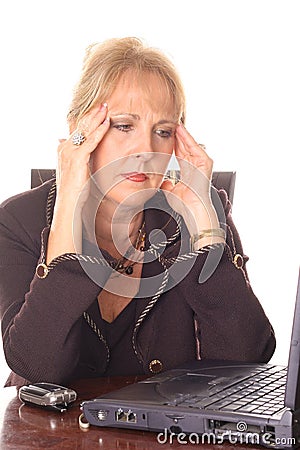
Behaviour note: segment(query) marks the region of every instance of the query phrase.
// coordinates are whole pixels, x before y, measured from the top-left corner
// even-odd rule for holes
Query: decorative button
[[[153,373],[158,373],[162,371],[163,365],[161,361],[157,359],[153,359],[149,364],[149,370]]]
[[[244,259],[243,258],[240,254],[236,254],[234,257],[233,262],[236,268],[238,269],[242,269],[244,263]]]
[[[46,278],[49,272],[49,270],[46,264],[42,263],[40,263],[36,268],[36,274],[38,278],[42,279]]]

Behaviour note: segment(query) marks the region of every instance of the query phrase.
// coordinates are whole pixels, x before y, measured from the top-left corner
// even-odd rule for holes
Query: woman
[[[181,82],[171,62],[157,50],[146,47],[136,38],[112,39],[90,47],[87,52],[81,77],[76,88],[68,117],[70,137],[59,142],[56,179],[6,201],[1,208],[0,224],[1,264],[1,312],[4,349],[7,361],[13,371],[6,385],[40,381],[65,383],[74,378],[106,375],[145,374],[156,373],[196,358],[206,358],[251,361],[267,361],[274,351],[275,341],[272,328],[249,284],[241,243],[231,218],[230,205],[224,191],[211,198],[212,161],[206,153],[204,146],[197,144],[185,128],[185,100]],[[182,180],[175,184],[163,177],[173,151],[179,162]]]

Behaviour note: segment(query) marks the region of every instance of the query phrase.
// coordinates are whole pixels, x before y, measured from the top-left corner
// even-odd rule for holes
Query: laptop
[[[290,347],[288,367],[266,364],[258,364],[208,360],[194,361],[179,368],[172,369],[91,400],[82,403],[82,411],[86,419],[91,425],[153,431],[157,433],[157,442],[162,443],[172,443],[176,441],[182,444],[199,444],[206,443],[221,444],[226,441],[242,444],[257,444],[273,448],[292,448],[300,445],[300,387],[299,383],[300,343],[300,271],[298,285]]]

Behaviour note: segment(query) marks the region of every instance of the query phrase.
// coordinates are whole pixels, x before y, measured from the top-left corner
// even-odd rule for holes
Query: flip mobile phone
[[[19,390],[19,399],[26,404],[33,405],[56,410],[62,412],[66,410],[69,404],[75,401],[77,397],[77,393],[73,390],[66,387],[50,383],[41,382],[22,386]]]

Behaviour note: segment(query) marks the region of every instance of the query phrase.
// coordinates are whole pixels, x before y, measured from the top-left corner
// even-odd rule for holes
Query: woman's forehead
[[[132,109],[141,108],[147,108],[147,107],[156,112],[166,113],[169,115],[176,116],[174,98],[168,88],[167,83],[156,74],[144,72],[140,74],[126,72],[125,74],[121,76],[108,101],[108,105],[111,110],[120,107],[130,109],[126,112],[135,113]]]

